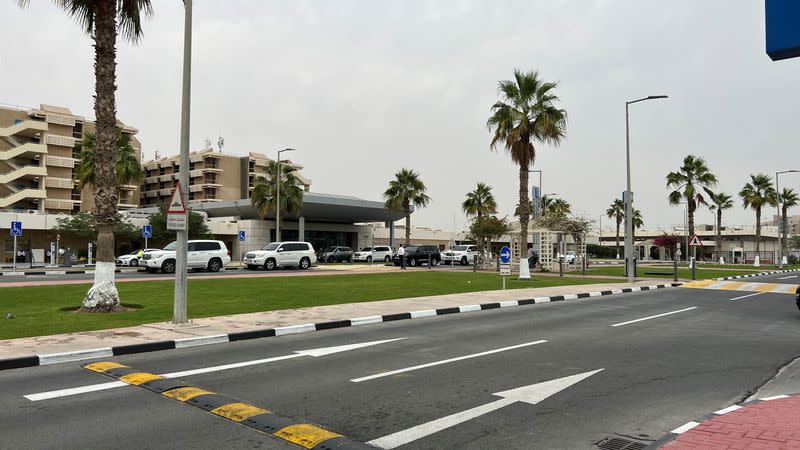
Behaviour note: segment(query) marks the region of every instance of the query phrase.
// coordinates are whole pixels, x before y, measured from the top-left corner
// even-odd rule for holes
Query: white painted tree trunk
[[[95,269],[94,285],[90,288],[83,301],[83,307],[85,310],[98,311],[112,311],[119,308],[119,296],[114,281],[116,264],[107,262],[97,262]]]

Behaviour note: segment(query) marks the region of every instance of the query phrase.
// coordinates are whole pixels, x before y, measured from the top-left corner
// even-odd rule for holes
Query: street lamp
[[[779,175],[787,173],[795,173],[800,172],[800,170],[787,170],[783,171],[776,172],[776,188],[778,196],[778,222],[779,254],[779,269],[783,269],[783,241],[782,232],[786,234],[786,230],[782,230],[783,222],[781,216],[782,211],[781,208],[781,201],[784,200],[782,197],[779,185]]]
[[[629,105],[643,101],[669,98],[665,95],[660,95],[656,96],[650,96],[631,101],[626,101],[626,157],[627,179],[627,188],[624,196],[625,210],[625,249],[626,269],[628,276],[628,281],[632,283],[635,278],[635,265],[633,255],[633,221],[630,219],[632,215],[632,205],[631,176],[630,151],[629,118]]]
[[[276,203],[276,241],[281,242],[280,225],[280,209],[281,211],[280,203],[281,169],[281,153],[285,152],[296,151],[296,149],[290,148],[286,148],[277,152],[277,171],[276,182],[277,186]],[[303,240],[301,236],[299,240]]]

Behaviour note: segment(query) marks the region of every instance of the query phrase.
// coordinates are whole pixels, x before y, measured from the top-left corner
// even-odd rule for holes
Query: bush
[[[798,264],[800,263],[800,258],[794,255],[789,255],[787,258],[788,263],[793,265]]]
[[[612,246],[604,246],[596,244],[587,244],[587,252],[591,257],[600,258],[616,258],[616,248]]]

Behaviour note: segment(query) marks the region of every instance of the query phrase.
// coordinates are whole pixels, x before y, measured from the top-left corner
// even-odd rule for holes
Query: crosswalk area
[[[768,283],[758,282],[722,281],[710,280],[701,280],[682,284],[680,288],[704,289],[734,291],[758,292],[769,293],[777,293],[794,294],[799,285],[791,284]]]

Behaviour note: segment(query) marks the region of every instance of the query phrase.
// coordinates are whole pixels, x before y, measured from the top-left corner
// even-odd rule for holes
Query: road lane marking
[[[534,341],[517,345],[462,356],[414,366],[409,367],[358,378],[352,379],[349,381],[357,383],[407,372],[414,371],[426,368],[474,358],[525,347],[544,343],[548,342],[545,340]]]
[[[318,357],[401,340],[406,338],[395,338],[386,340],[367,342],[315,349],[296,351],[292,354],[262,359],[241,362],[176,372],[159,375],[165,378],[176,378],[221,371],[297,358],[305,356]],[[36,393],[22,396],[31,401],[39,401],[62,397],[70,396],[127,386],[124,382],[117,381]],[[113,362],[99,362],[86,365],[85,368],[98,372],[102,372],[110,368],[127,367],[121,364]]]
[[[798,278],[798,275],[791,275],[793,276],[782,277],[776,278],[779,280],[784,280]]]
[[[681,434],[699,425],[699,423],[697,422],[691,421],[671,431],[671,433],[676,434]]]
[[[745,295],[729,299],[729,301],[733,301],[742,299],[750,297],[764,294],[766,292],[756,292],[754,293]]]
[[[614,324],[610,326],[617,327],[639,322],[652,319],[666,316],[683,312],[699,308],[697,307],[690,307],[683,309],[679,310],[646,317],[625,322]]]
[[[714,414],[721,415],[723,415],[728,413],[742,408],[742,406],[737,405],[733,405],[726,408],[724,408],[714,412]]]
[[[384,449],[392,449],[407,444],[481,416],[518,402],[534,405],[587,378],[603,370],[599,369],[594,371],[579,374],[548,381],[492,394],[504,398],[416,426],[367,442],[367,444]]]

